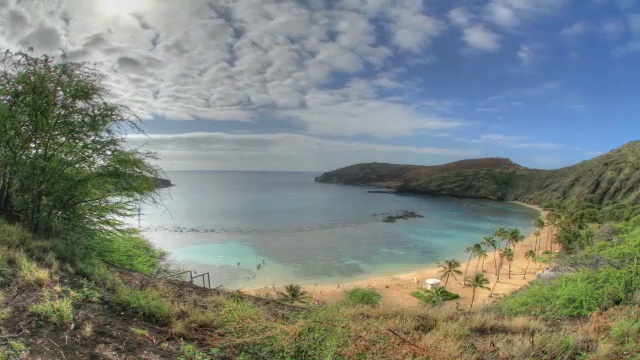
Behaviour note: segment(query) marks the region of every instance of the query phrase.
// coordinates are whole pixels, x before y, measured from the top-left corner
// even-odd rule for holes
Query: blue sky
[[[640,105],[640,0],[493,0],[425,1],[373,0],[315,1],[228,0],[179,2],[146,0],[14,2],[0,2],[0,47],[14,49],[33,47],[37,53],[57,53],[63,48],[71,60],[92,62],[105,73],[111,100],[125,104],[143,119],[148,136],[131,135],[128,142],[158,151],[165,169],[326,170],[363,161],[435,164],[467,158],[501,156],[530,167],[555,168],[591,158],[638,138]]]

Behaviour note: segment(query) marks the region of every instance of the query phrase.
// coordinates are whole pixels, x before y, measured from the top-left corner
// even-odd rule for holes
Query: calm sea
[[[519,228],[524,232],[530,232],[532,222],[538,215],[537,211],[511,203],[438,197],[366,193],[368,188],[314,183],[315,173],[206,171],[202,172],[170,172],[166,175],[177,186],[163,190],[163,206],[143,208],[140,224],[146,236],[159,247],[169,252],[172,258],[188,269],[211,272],[211,286],[223,285],[230,288],[280,285],[292,282],[306,284],[338,283],[380,275],[408,271],[435,264],[439,260],[455,258],[461,261],[465,259],[464,248],[480,240],[498,226]],[[417,211],[425,218],[383,224],[372,214],[398,212],[404,210]]]

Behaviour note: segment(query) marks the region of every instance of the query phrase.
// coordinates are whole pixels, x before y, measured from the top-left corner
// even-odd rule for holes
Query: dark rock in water
[[[175,186],[170,180],[166,179],[159,178],[155,178],[155,183],[156,188],[166,188],[170,187]]]
[[[368,193],[372,193],[387,194],[396,194],[397,192],[393,190],[369,190]]]
[[[388,215],[382,219],[382,222],[389,223],[394,223],[398,221],[399,220],[405,220],[419,218],[423,218],[424,216],[417,213],[413,211],[409,211],[405,210],[397,214]],[[385,214],[377,214],[380,215],[384,215],[388,213],[383,213]],[[376,214],[373,215],[376,216]]]

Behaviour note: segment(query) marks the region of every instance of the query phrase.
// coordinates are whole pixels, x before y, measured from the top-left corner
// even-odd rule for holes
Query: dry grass
[[[15,269],[21,284],[27,285],[33,285],[43,287],[50,286],[58,280],[52,273],[52,269],[43,267],[31,259],[21,250],[8,249],[2,249],[4,258],[9,266]],[[54,266],[58,264],[54,261]]]

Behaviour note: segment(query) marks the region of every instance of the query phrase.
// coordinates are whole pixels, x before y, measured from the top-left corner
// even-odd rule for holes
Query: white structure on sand
[[[432,290],[436,288],[440,287],[441,283],[442,282],[438,279],[426,279],[425,282],[425,288],[429,290]]]

